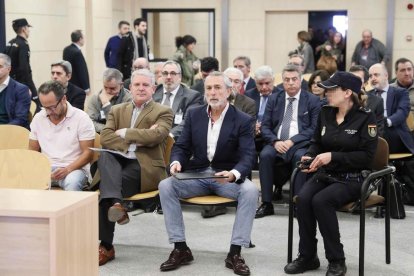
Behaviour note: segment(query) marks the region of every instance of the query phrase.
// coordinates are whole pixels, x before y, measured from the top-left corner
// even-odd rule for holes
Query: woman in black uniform
[[[307,153],[302,157],[302,161],[313,158],[309,168],[303,171],[310,173],[315,172],[314,176],[306,182],[299,194],[296,202],[297,206],[297,215],[300,239],[299,246],[299,258],[286,265],[284,269],[287,274],[296,274],[319,268],[320,264],[317,253],[316,225],[318,224],[324,243],[326,257],[330,263],[326,275],[345,275],[346,271],[344,248],[340,241],[340,235],[336,210],[342,206],[359,198],[360,190],[363,179],[360,172],[365,169],[369,169],[374,157],[377,145],[377,136],[375,116],[371,112],[364,109],[364,101],[360,95],[361,79],[350,73],[338,71],[329,79],[318,84],[321,87],[327,89],[326,94],[329,105],[322,107],[313,139]]]

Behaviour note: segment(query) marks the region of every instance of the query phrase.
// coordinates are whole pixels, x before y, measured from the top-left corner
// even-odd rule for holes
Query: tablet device
[[[215,172],[184,172],[182,173],[177,173],[173,175],[176,178],[180,180],[196,179],[200,179],[219,178],[226,178],[226,176],[217,176],[216,177]]]

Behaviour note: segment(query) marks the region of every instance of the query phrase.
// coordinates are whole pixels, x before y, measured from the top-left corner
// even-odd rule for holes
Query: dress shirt
[[[172,108],[174,100],[179,88],[180,88],[180,85],[178,85],[174,90],[170,92],[171,94],[169,99],[170,101],[170,108]],[[165,88],[163,90],[163,98],[161,102],[163,104],[167,96],[166,94],[167,92]]]
[[[299,133],[298,124],[298,108],[300,96],[301,91],[299,91],[293,98],[297,99],[296,100],[292,102],[292,107],[293,111],[292,118],[290,125],[289,132],[289,138],[290,138]],[[284,114],[285,114],[287,106],[289,103],[288,97],[289,99],[290,97],[286,92],[285,94],[285,109]],[[277,135],[278,139],[280,139],[281,128],[283,128],[280,125]]]

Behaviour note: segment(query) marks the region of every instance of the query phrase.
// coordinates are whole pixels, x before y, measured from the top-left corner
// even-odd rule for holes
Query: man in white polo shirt
[[[43,107],[41,111],[35,115],[30,126],[31,130],[29,142],[29,149],[42,152],[49,158],[52,166],[51,181],[56,183],[65,190],[81,190],[88,178],[89,172],[89,163],[93,156],[93,152],[88,148],[93,146],[95,135],[95,131],[93,123],[87,114],[83,111],[74,107],[67,101],[63,86],[58,81],[49,81],[42,84],[38,91],[40,103]]]

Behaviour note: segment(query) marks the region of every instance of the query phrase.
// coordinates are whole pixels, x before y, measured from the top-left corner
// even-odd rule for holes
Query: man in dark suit
[[[284,88],[284,92],[280,93],[276,93],[269,97],[261,128],[262,136],[266,144],[260,154],[259,168],[262,198],[262,204],[258,209],[256,213],[256,218],[260,218],[269,215],[274,214],[274,209],[272,203],[273,185],[275,180],[275,176],[279,178],[287,170],[291,170],[290,164],[296,164],[305,153],[315,130],[320,109],[320,102],[319,97],[307,92],[301,90],[301,71],[297,66],[291,65],[287,65],[283,70],[282,75]],[[297,183],[290,183],[296,194],[305,178],[303,173],[303,179],[297,179]],[[286,165],[274,167],[276,162],[282,162]]]
[[[294,54],[290,56],[289,57],[288,65],[293,65],[297,66],[300,70],[302,75],[304,73],[305,65],[303,56],[302,56],[298,54]],[[308,81],[306,81],[302,76],[301,85],[301,90],[304,91],[308,91]],[[277,91],[280,92],[284,91],[284,89],[283,82],[276,86]]]
[[[80,48],[84,45],[84,37],[81,30],[76,30],[71,33],[71,38],[72,44],[64,48],[63,53],[63,60],[69,61],[72,66],[72,76],[69,81],[73,84],[81,88],[88,94],[90,90],[89,76],[88,71],[87,65],[83,55]]]
[[[204,81],[208,74],[214,71],[218,71],[219,69],[219,62],[216,58],[212,57],[205,57],[200,60],[200,67],[201,79],[197,81],[196,82],[191,88],[192,89],[201,93],[202,98],[204,98]]]
[[[371,84],[374,89],[369,93],[374,93],[380,96],[384,101],[384,114],[385,120],[384,137],[388,143],[390,153],[400,153],[409,152],[414,153],[414,140],[412,135],[410,132],[406,123],[406,119],[410,110],[409,94],[405,88],[393,87],[388,84],[388,72],[383,64],[378,63],[371,66],[369,70],[369,76]]]
[[[111,152],[101,152],[98,162],[98,167],[101,174],[99,212],[99,238],[101,242],[99,249],[99,266],[115,258],[115,251],[112,244],[116,222],[121,225],[129,222],[128,214],[121,204],[123,198],[139,193],[156,190],[159,182],[167,176],[164,159],[165,140],[170,130],[173,117],[171,109],[156,103],[152,99],[155,85],[155,77],[148,69],[134,71],[131,78],[131,86],[132,102],[123,103],[113,106],[109,112],[106,124],[101,133],[101,143],[103,148],[118,152],[118,154]]]
[[[181,67],[176,61],[168,61],[164,63],[162,71],[163,84],[158,86],[153,96],[154,101],[170,107],[173,111],[174,115],[173,128],[171,129],[171,133],[176,140],[182,132],[182,123],[183,117],[189,108],[193,106],[200,105],[203,101],[201,96],[198,92],[188,88],[181,84]]]
[[[11,69],[11,61],[10,57],[4,54],[0,54],[0,124],[7,124],[18,125],[29,129],[28,116],[31,100],[29,90],[27,86],[18,82],[14,80],[9,76]],[[2,135],[8,135],[3,133]]]
[[[366,104],[366,108],[371,110],[375,115],[377,124],[377,128],[378,136],[383,137],[384,133],[384,108],[383,99],[379,96],[375,95],[375,93],[365,92],[365,86],[368,84],[369,76],[369,72],[364,66],[360,65],[354,65],[350,67],[350,72],[357,76],[361,79],[362,83],[361,91],[364,91],[368,96]]]
[[[221,72],[212,72],[205,80],[206,105],[189,109],[182,135],[174,145],[171,156],[170,172],[172,175],[184,171],[203,172],[224,178],[195,179],[179,180],[173,176],[161,181],[159,185],[160,197],[163,208],[166,227],[170,243],[174,243],[174,249],[167,261],[160,265],[162,271],[173,270],[194,260],[193,256],[186,243],[183,218],[179,199],[211,194],[215,194],[237,200],[238,204],[231,242],[230,250],[225,261],[225,265],[239,275],[250,275],[249,268],[240,254],[242,246],[247,247],[249,246],[258,192],[254,184],[246,177],[251,171],[254,158],[253,119],[233,106],[229,104],[228,99],[231,94],[231,83]]]
[[[254,79],[250,77],[251,65],[251,61],[249,57],[245,56],[237,56],[233,61],[233,66],[238,69],[242,71],[243,75],[243,85],[240,91],[240,94],[244,94],[247,91],[256,87],[255,81]]]
[[[84,106],[86,95],[85,91],[73,84],[69,82],[71,78],[72,74],[72,68],[71,64],[67,61],[62,60],[51,65],[51,76],[52,80],[58,81],[65,87],[66,91],[65,93],[67,101],[74,107],[84,110]]]

